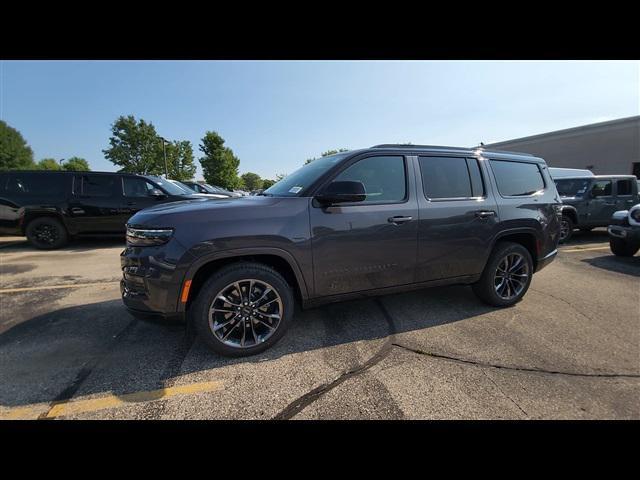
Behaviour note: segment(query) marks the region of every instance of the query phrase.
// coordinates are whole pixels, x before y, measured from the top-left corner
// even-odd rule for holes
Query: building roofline
[[[640,122],[640,115],[634,116],[617,119],[574,127],[522,137],[514,139],[497,142],[495,142],[484,146],[494,148],[502,145],[511,144],[517,142],[525,142],[553,136],[559,136],[581,132],[590,130],[614,126],[629,123]]]

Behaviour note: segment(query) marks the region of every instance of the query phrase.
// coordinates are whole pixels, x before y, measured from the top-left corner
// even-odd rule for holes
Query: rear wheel
[[[636,254],[640,248],[640,243],[634,242],[630,242],[617,238],[610,238],[610,248],[613,253],[618,256],[630,257]]]
[[[25,233],[28,240],[34,247],[41,249],[55,249],[60,248],[68,242],[68,236],[65,226],[58,220],[51,217],[41,217],[30,221],[27,226]]]
[[[262,352],[276,343],[284,334],[292,319],[294,307],[294,296],[291,288],[284,278],[275,270],[265,265],[257,263],[241,263],[224,267],[218,271],[205,283],[194,302],[192,309],[192,320],[201,339],[214,351],[222,355],[236,357],[253,355]]]
[[[479,281],[472,285],[473,291],[481,300],[490,305],[501,307],[511,306],[520,301],[528,289],[532,280],[533,266],[531,256],[528,250],[520,244],[511,242],[500,242],[496,246],[487,263]]]
[[[559,242],[563,243],[569,240],[573,233],[574,227],[574,223],[570,216],[562,215],[560,223],[560,235]]]

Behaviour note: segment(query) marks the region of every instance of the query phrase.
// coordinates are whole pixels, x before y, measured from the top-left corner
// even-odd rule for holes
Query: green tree
[[[263,180],[262,188],[266,190],[276,183],[276,180],[264,179]]]
[[[31,169],[35,167],[32,151],[18,130],[11,127],[5,122],[0,119],[0,171],[15,169]]]
[[[190,141],[176,141],[166,145],[166,150],[169,178],[181,181],[191,180],[194,176],[196,172],[196,166],[194,163],[194,158],[192,146]]]
[[[162,155],[162,144],[152,123],[147,123],[141,118],[138,122],[132,114],[128,116],[120,116],[112,125],[112,134],[109,140],[110,148],[103,150],[106,158],[116,165],[121,167],[120,171],[133,173],[148,174],[159,174],[164,173],[164,165]]]
[[[320,158],[339,153],[348,151],[349,150],[344,148],[340,148],[336,150],[335,149],[329,150],[322,153]],[[318,158],[314,157],[313,158],[309,158],[305,161],[305,165],[306,164],[310,163]]]
[[[38,170],[61,170],[62,168],[59,163],[59,162],[52,158],[45,158],[41,160],[36,164],[35,168]]]
[[[64,161],[62,167],[64,170],[71,171],[91,171],[88,161],[83,158],[77,157],[74,156]]]
[[[263,181],[261,177],[257,174],[251,172],[247,172],[241,176],[244,186],[248,191],[257,190],[263,188]]]
[[[238,169],[240,161],[233,153],[231,149],[224,146],[224,139],[217,132],[211,131],[207,131],[198,148],[203,152],[204,156],[199,159],[203,170],[203,175],[207,183],[229,189],[239,188],[241,180],[238,176]]]

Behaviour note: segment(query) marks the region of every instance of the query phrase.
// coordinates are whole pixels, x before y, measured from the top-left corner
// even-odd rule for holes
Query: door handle
[[[475,212],[475,216],[480,218],[483,219],[490,217],[495,215],[497,213],[494,211],[487,211],[481,210]]]
[[[412,220],[412,216],[394,216],[388,218],[388,222],[394,224],[394,225],[398,225],[402,223],[408,222]]]

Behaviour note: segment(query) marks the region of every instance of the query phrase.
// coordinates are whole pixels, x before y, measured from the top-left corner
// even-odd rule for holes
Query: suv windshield
[[[583,196],[587,190],[590,180],[591,179],[563,179],[559,180],[555,180],[556,187],[560,196],[564,197],[568,197]]]
[[[176,185],[171,182],[166,180],[159,177],[152,176],[148,176],[148,178],[158,185],[162,189],[171,195],[190,195],[194,192],[190,192],[177,185]]]
[[[296,196],[302,191],[311,185],[327,171],[347,156],[349,152],[338,154],[319,158],[310,162],[279,181],[263,192],[261,195],[276,196]]]

